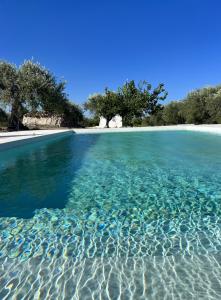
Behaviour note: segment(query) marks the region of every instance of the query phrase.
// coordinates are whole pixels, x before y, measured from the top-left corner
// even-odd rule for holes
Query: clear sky
[[[67,90],[71,99],[79,103],[84,102],[89,94],[103,91],[104,87],[115,89],[127,80],[133,79],[137,81],[144,79],[155,85],[160,82],[164,82],[169,93],[168,100],[181,99],[190,91],[199,87],[221,83],[221,0],[93,0],[0,0],[0,58],[19,64],[25,59],[34,58],[55,73],[58,78],[64,77],[68,81]]]

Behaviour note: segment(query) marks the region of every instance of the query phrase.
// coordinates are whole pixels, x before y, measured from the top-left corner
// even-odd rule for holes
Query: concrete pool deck
[[[19,145],[33,142],[36,140],[41,140],[46,138],[51,137],[70,132],[73,130],[69,129],[58,129],[56,130],[32,130],[22,131],[0,132],[0,149],[5,149],[18,146]]]
[[[106,128],[100,129],[102,128],[97,128],[73,129],[73,131],[77,134],[82,134],[99,133],[103,133],[124,132],[141,132],[166,131],[184,131],[182,130],[190,131],[209,132],[214,133],[221,134],[221,124],[212,125],[208,125],[207,124],[203,125],[179,125],[159,126],[138,127],[133,127],[113,128]]]
[[[81,129],[77,128],[69,129],[44,130],[32,130],[26,131],[8,132],[4,132],[0,133],[0,149],[7,148],[14,147],[20,144],[33,142],[35,140],[54,136],[55,135],[62,134],[70,132],[77,134],[92,134],[103,133],[126,132],[138,132],[169,131],[193,131],[213,133],[217,134],[221,134],[221,123],[216,125],[175,125],[165,126],[143,127],[135,127],[113,128],[106,128],[102,129],[98,128],[85,128]]]

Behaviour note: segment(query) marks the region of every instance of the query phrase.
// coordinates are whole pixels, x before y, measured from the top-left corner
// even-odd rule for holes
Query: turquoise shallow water
[[[40,142],[10,150],[0,152],[0,261],[2,265],[0,275],[0,299],[83,299],[221,299],[221,268],[220,264],[221,238],[221,155],[221,137],[217,135],[191,132],[167,132],[145,132],[81,135],[72,135],[46,142]]]

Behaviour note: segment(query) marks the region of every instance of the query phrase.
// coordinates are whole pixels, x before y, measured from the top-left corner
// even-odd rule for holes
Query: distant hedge
[[[155,114],[144,119],[140,120],[141,125],[149,125],[153,126],[158,125],[164,125],[187,124],[217,124],[221,123],[221,85],[199,89],[198,89],[188,94],[186,98],[182,100],[178,101],[173,101],[162,107],[162,109]]]

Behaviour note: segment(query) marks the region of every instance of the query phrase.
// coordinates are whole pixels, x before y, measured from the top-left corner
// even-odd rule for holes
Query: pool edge
[[[38,131],[38,130],[22,132],[11,132],[3,133],[0,137],[0,151],[9,149],[13,148],[27,144],[34,143],[44,140],[46,140],[57,137],[58,136],[63,136],[73,134],[73,130],[69,129],[67,130],[47,130],[49,131],[44,130]],[[10,135],[14,134],[14,136],[13,137]]]

